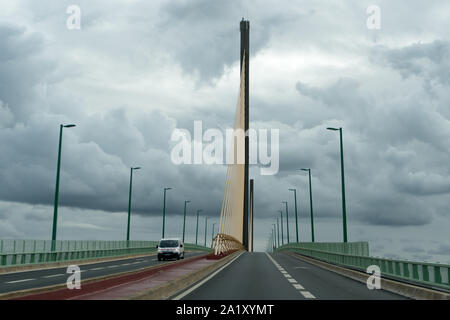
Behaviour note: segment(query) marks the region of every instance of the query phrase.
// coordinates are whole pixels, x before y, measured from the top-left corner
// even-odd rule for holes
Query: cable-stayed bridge
[[[281,218],[281,244],[278,229],[274,229],[268,242],[266,252],[253,252],[253,180],[249,178],[249,138],[247,134],[249,122],[250,22],[243,19],[240,23],[241,40],[240,61],[240,84],[234,122],[234,138],[231,146],[233,161],[227,167],[218,232],[213,237],[212,248],[206,247],[206,230],[204,246],[185,243],[186,259],[174,261],[157,261],[156,254],[157,241],[129,241],[129,228],[126,241],[49,241],[27,240],[0,241],[0,299],[172,299],[263,300],[366,299],[450,299],[450,265],[381,258],[370,256],[367,242],[339,242],[333,243],[311,242],[293,242],[289,234],[288,213],[286,209],[286,235]],[[82,282],[79,288],[69,288],[73,283],[75,287],[77,278]]]

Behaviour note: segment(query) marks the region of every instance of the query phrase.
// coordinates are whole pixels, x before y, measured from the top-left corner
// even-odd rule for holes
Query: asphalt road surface
[[[345,277],[318,267],[293,256],[281,253],[272,254],[262,253],[246,253],[241,255],[233,262],[204,283],[198,283],[179,295],[173,298],[189,300],[309,300],[319,299],[334,300],[396,300],[407,298],[382,290],[369,290],[365,284]]]
[[[66,273],[67,267],[58,267],[56,268],[25,271],[4,274],[0,274],[0,293],[6,293],[21,290],[31,289],[54,285],[62,284],[66,283],[67,279],[70,275]],[[141,269],[147,267],[166,263],[170,261],[157,261],[156,255],[143,256],[143,257],[123,259],[119,260],[86,264],[78,264],[81,272],[81,280],[114,274]],[[205,252],[186,252],[185,255],[186,258],[198,255],[205,254]]]

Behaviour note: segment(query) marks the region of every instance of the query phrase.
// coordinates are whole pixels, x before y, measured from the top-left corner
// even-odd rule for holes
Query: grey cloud
[[[43,38],[40,34],[27,31],[26,28],[8,24],[0,24],[0,37],[2,40],[0,43],[0,100],[8,107],[18,120],[26,119],[35,104],[33,100],[36,94],[37,88],[43,78],[52,74],[55,64],[41,55],[44,44]]]
[[[349,104],[353,105],[360,101],[349,101],[353,98],[359,96],[356,92],[360,84],[356,80],[349,78],[340,78],[334,83],[329,87],[324,89],[312,87],[305,84],[301,82],[297,82],[296,89],[302,94],[313,99],[319,100],[330,106],[339,107],[344,107]]]
[[[229,1],[194,0],[189,2],[169,1],[161,7],[162,20],[158,25],[158,30],[161,34],[159,39],[170,51],[185,71],[199,76],[201,81],[212,82],[220,78],[226,68],[239,61],[240,44],[239,25],[239,18],[246,18],[247,6],[244,2],[235,0]],[[273,33],[278,33],[284,23],[292,21],[294,17],[286,19],[286,16],[276,12],[262,12],[262,19],[258,16],[256,22],[251,20],[250,31],[251,35],[250,54],[254,56],[270,42]]]
[[[450,84],[450,43],[445,40],[438,39],[428,43],[416,43],[402,48],[390,49],[383,47],[377,47],[374,51],[372,57],[374,61],[381,63],[386,63],[392,68],[398,71],[404,77],[416,76],[424,79],[428,89],[432,88],[432,82],[436,82],[445,85]]]
[[[449,256],[450,254],[450,245],[446,244],[440,244],[435,248],[428,251],[428,252],[432,254],[444,255]]]
[[[160,223],[163,187],[169,186],[167,213],[175,233],[185,199],[191,199],[188,216],[192,219],[196,209],[204,209],[203,214],[217,218],[223,194],[226,166],[173,165],[170,159],[170,135],[174,127],[192,129],[193,120],[203,119],[205,127],[223,128],[232,126],[237,93],[237,78],[230,85],[228,77],[239,67],[239,19],[250,9],[252,59],[266,57],[280,69],[275,73],[261,72],[261,78],[251,83],[251,126],[280,129],[280,172],[275,176],[260,176],[256,166],[251,168],[251,177],[255,179],[255,211],[260,229],[282,209],[281,200],[289,200],[290,221],[294,214],[293,195],[286,189],[297,187],[301,221],[307,221],[309,206],[307,177],[296,171],[301,167],[312,167],[314,204],[318,233],[327,222],[334,229],[341,230],[341,206],[338,135],[324,130],[328,126],[343,126],[344,132],[348,220],[350,228],[356,224],[376,230],[427,230],[431,238],[436,228],[433,224],[437,217],[448,223],[448,195],[449,191],[448,150],[450,139],[448,104],[448,48],[443,19],[438,19],[438,29],[429,15],[443,4],[421,4],[420,30],[429,30],[437,41],[419,43],[421,36],[389,20],[404,17],[401,10],[391,10],[392,14],[383,14],[383,27],[377,34],[378,47],[369,42],[371,33],[365,27],[365,4],[341,5],[319,1],[287,2],[283,5],[269,2],[199,1],[138,2],[133,5],[81,2],[83,17],[80,33],[65,30],[65,3],[27,1],[18,6],[12,17],[18,25],[2,24],[0,30],[0,96],[0,199],[17,203],[1,211],[0,229],[2,234],[17,237],[31,231],[20,219],[11,219],[10,212],[17,212],[37,226],[42,219],[50,221],[55,179],[58,124],[76,122],[77,128],[64,131],[60,200],[62,212],[81,217],[62,227],[67,236],[75,236],[93,225],[108,228],[95,234],[110,237],[121,230],[122,222],[109,226],[128,209],[129,166],[138,165],[143,169],[135,173],[133,184],[133,213],[144,238],[146,228]],[[289,62],[302,59],[305,52],[316,52],[334,57],[340,67],[327,65],[329,61],[309,62],[295,70],[295,75],[285,75]],[[392,49],[385,44],[406,39],[417,39],[418,44]],[[405,6],[382,2],[383,12]],[[266,96],[257,85],[267,86],[272,94]],[[378,248],[397,252],[384,242]],[[360,232],[351,236],[364,238],[365,234]],[[283,85],[272,90],[274,81]],[[91,212],[96,221],[87,221]],[[346,63],[357,56],[357,63]],[[151,234],[159,237],[156,227]]]

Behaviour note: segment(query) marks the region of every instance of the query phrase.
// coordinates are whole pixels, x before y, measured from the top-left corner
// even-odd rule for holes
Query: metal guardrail
[[[51,251],[52,245],[52,240],[0,240],[0,267],[7,267],[70,261],[124,256],[138,254],[143,254],[155,252],[158,241],[74,241],[69,240],[65,241],[55,241],[55,250]],[[194,250],[209,251],[209,248],[192,244],[185,244],[185,250]]]
[[[384,275],[396,279],[427,286],[432,287],[450,290],[450,265],[442,264],[390,259],[386,258],[372,257],[368,255],[368,243],[367,246],[367,255],[345,253],[343,244],[352,247],[353,251],[364,250],[359,243],[295,243],[282,246],[276,249],[276,251],[288,251],[293,252],[323,261],[334,264],[359,270],[365,272],[369,266],[376,265],[380,267],[382,277]],[[335,248],[334,252],[323,250],[328,245]]]

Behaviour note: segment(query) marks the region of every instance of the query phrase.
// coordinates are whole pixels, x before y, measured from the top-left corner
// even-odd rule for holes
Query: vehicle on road
[[[157,255],[158,261],[164,260],[169,258],[184,259],[185,252],[184,251],[184,246],[181,240],[177,238],[172,238],[168,239],[161,239],[159,245],[157,245],[157,250],[158,248]]]

